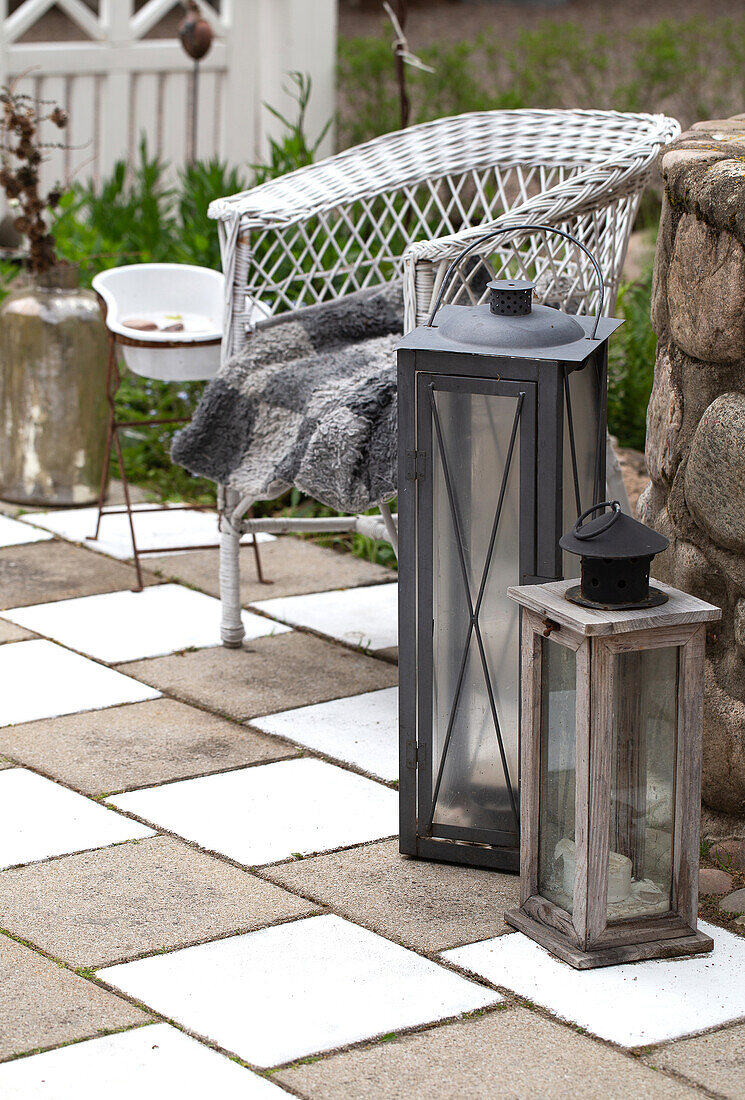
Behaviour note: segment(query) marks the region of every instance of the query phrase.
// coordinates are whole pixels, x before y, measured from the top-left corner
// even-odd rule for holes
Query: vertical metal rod
[[[252,539],[251,544],[253,551],[258,579],[259,583],[269,585],[274,581],[264,579],[261,557],[256,532],[252,532]],[[253,519],[253,507],[248,509],[248,516]]]
[[[562,368],[569,435],[576,506],[577,516],[581,515],[583,511],[581,501],[579,479],[577,463],[575,439],[569,382],[566,362]]]
[[[191,118],[189,151],[188,160],[189,164],[193,164],[197,157],[197,124],[198,100],[199,60],[195,58],[191,76]]]
[[[132,542],[134,562],[137,576],[137,587],[132,591],[141,591],[143,587],[143,579],[136,540],[130,496],[119,435],[118,428],[114,426],[114,440],[120,471]]]
[[[109,331],[108,338],[109,348],[107,362],[106,393],[109,410],[106,445],[99,492],[97,521],[94,535],[88,537],[90,541],[98,540],[109,474],[115,421],[115,408],[112,388],[116,350],[116,345],[113,333]]]
[[[595,462],[594,497],[592,504],[596,504],[605,498],[605,485],[601,483],[601,471],[603,451],[606,445],[607,427],[606,390],[599,355],[596,355],[595,368],[598,381],[598,419]]]

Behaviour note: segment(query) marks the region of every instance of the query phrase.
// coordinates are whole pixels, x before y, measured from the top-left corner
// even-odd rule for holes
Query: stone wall
[[[723,617],[708,632],[704,734],[704,804],[713,810],[745,819],[745,115],[697,124],[664,151],[659,162],[666,186],[655,260],[651,319],[658,338],[654,385],[647,416],[647,461],[651,482],[638,504],[639,518],[670,538],[671,548],[654,562],[654,575],[723,608]]]

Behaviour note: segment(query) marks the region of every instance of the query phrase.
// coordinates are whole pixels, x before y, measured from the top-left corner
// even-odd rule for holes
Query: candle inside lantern
[[[666,912],[669,907],[669,895],[649,878],[634,880],[632,876],[633,865],[631,859],[618,852],[610,850],[608,857],[607,915],[609,920],[619,920],[632,917]],[[557,862],[561,861],[561,876],[565,900],[569,909],[574,889],[575,865],[575,842],[569,838],[563,838],[556,844],[554,855]]]

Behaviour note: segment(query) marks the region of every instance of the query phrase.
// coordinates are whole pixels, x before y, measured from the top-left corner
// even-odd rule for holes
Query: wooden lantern
[[[705,623],[721,618],[720,609],[668,586],[657,584],[668,600],[661,605],[607,609],[569,602],[576,580],[509,588],[508,595],[522,606],[521,905],[504,916],[508,922],[569,964],[581,969],[652,958],[711,951],[713,940],[697,931],[702,709]],[[583,561],[583,582],[591,573]]]

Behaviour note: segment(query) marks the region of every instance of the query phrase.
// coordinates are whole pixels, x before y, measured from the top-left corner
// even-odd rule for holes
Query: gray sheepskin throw
[[[276,498],[292,486],[339,511],[359,512],[396,495],[396,365],[394,348],[404,326],[401,283],[392,283],[273,318],[258,326],[243,348],[220,371],[206,389],[191,423],[174,438],[172,459],[196,475],[206,477],[255,500]]]

